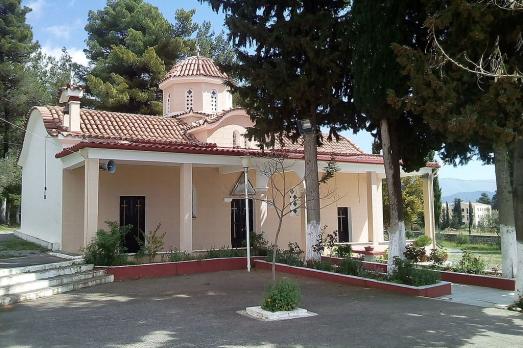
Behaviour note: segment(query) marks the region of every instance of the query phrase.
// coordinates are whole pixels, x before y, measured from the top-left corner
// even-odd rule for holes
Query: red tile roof
[[[193,56],[185,59],[181,61],[174,65],[170,71],[165,75],[164,81],[171,78],[182,77],[195,76],[218,77],[216,78],[228,79],[227,75],[221,71],[215,64],[212,59],[206,57],[198,56]]]

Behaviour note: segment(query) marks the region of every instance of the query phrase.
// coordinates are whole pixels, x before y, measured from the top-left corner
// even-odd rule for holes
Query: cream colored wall
[[[167,111],[167,98],[170,92],[170,113],[186,112],[186,92],[190,89],[193,93],[193,111],[208,113],[212,113],[210,100],[211,91],[216,90],[218,94],[217,105],[217,112],[218,112],[232,108],[232,97],[225,85],[217,83],[201,82],[185,82],[172,84],[164,89],[163,94],[163,110],[165,115]]]
[[[237,143],[236,146],[243,147],[245,146],[245,139],[244,135],[246,132],[246,128],[238,125],[227,125],[219,128],[206,139],[208,143],[214,143],[219,146],[228,147],[233,147],[233,134],[236,130],[238,133]]]
[[[153,230],[158,223],[162,223],[161,232],[167,232],[164,242],[166,251],[179,245],[179,167],[117,165],[116,173],[112,174],[102,171],[100,172],[99,195],[99,209],[98,228],[106,228],[105,221],[119,221],[119,214],[120,196],[145,196],[146,213],[146,232]]]
[[[83,232],[84,226],[83,222],[84,216],[84,167],[63,171],[63,221],[62,250],[70,252],[78,252],[83,246],[84,239]]]

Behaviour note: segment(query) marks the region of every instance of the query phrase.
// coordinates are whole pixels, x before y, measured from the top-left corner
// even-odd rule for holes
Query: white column
[[[268,184],[268,178],[257,170],[256,175],[256,183],[255,192],[256,190],[255,210],[258,214],[255,219],[256,232],[259,233],[264,232],[265,223],[267,218],[268,210],[267,196]]]
[[[433,174],[428,174],[423,177],[423,189],[424,211],[424,220],[425,234],[431,238],[433,242],[433,248],[435,245],[435,228],[434,205],[433,178]]]
[[[374,172],[367,172],[366,178],[367,186],[367,200],[368,222],[368,236],[369,242],[372,241],[373,245],[376,245],[384,240],[383,235],[383,213],[382,190],[382,181],[380,176]]]
[[[98,204],[99,182],[99,159],[85,159],[84,166],[84,237],[83,246],[85,247],[96,235],[98,227]]]
[[[192,164],[182,164],[180,167],[180,225],[179,229],[180,237],[180,245],[179,249],[183,251],[192,252],[192,185],[193,187],[192,179]]]

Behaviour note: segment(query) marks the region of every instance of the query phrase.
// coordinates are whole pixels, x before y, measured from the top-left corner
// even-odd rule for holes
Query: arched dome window
[[[186,111],[191,111],[189,110],[193,109],[193,94],[192,90],[188,89],[186,93]]]
[[[211,112],[216,113],[217,111],[217,97],[218,95],[216,90],[212,90],[211,95]]]
[[[232,136],[233,147],[238,148],[236,147],[240,147],[240,143],[239,145],[240,139],[240,134],[238,130],[234,130]]]

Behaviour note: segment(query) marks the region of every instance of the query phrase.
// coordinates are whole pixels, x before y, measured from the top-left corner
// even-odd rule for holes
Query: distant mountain
[[[482,193],[487,193],[490,198],[491,198],[495,191],[474,191],[472,192],[461,192],[455,193],[451,195],[446,196],[442,196],[442,201],[443,203],[448,202],[449,204],[455,201],[453,200],[457,198],[458,198],[466,202],[476,202],[479,197],[480,197]]]
[[[442,197],[446,197],[455,194],[459,193],[472,192],[491,192],[491,193],[496,191],[496,184],[495,180],[467,180],[451,178],[440,178],[439,180],[442,191]]]

